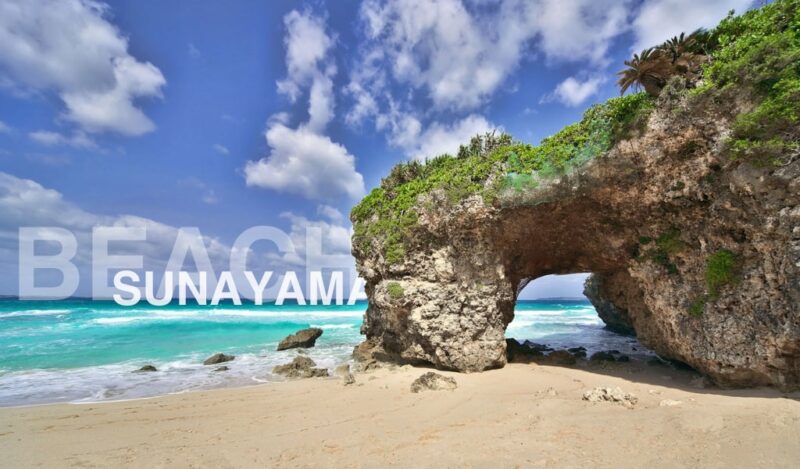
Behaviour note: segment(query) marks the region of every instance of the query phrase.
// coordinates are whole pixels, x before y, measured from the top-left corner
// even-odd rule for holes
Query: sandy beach
[[[771,389],[729,391],[703,387],[694,373],[637,362],[585,364],[576,368],[514,364],[498,370],[475,374],[441,373],[457,379],[457,390],[410,393],[410,383],[427,370],[407,366],[356,375],[356,383],[345,387],[339,379],[311,379],[233,389],[186,393],[133,401],[74,405],[64,404],[0,409],[0,449],[5,467],[453,467],[797,467],[800,458],[800,393],[785,394]],[[614,402],[585,402],[583,392],[598,386],[619,387],[639,399],[631,409]]]

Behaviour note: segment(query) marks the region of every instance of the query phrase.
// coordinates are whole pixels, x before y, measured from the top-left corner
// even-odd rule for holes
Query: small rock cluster
[[[529,341],[521,343],[514,339],[506,339],[506,347],[507,361],[510,363],[523,363],[525,364],[533,362],[541,364],[564,366],[575,365],[579,359],[585,359],[587,356],[587,349],[583,347],[574,347],[563,350],[556,350],[545,344],[541,344]],[[592,354],[589,360],[595,362],[603,361],[610,362],[629,362],[630,358],[616,350],[611,350],[607,351],[602,351]]]
[[[303,356],[297,356],[290,363],[282,365],[275,366],[272,371],[275,374],[281,375],[291,379],[320,377],[326,377],[330,375],[327,368],[316,368],[316,363],[310,358]]]
[[[412,393],[418,393],[422,391],[431,391],[446,390],[451,391],[457,389],[457,381],[453,378],[444,376],[434,372],[427,372],[422,375],[413,382],[410,389]]]
[[[598,387],[586,391],[583,395],[583,400],[591,402],[611,402],[620,404],[627,408],[633,408],[639,400],[635,395],[623,391],[618,387],[611,388],[609,387]]]

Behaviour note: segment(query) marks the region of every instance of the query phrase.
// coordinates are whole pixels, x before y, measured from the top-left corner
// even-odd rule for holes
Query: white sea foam
[[[122,324],[141,321],[151,320],[158,319],[158,318],[142,316],[135,316],[133,317],[121,317],[99,318],[94,319],[89,322],[94,323],[92,324],[109,325]]]
[[[348,329],[355,328],[358,324],[311,324],[310,327],[324,329],[322,330],[331,329]]]
[[[45,370],[41,369],[9,372],[0,375],[0,406],[26,405],[53,402],[85,403],[89,402],[126,400],[198,390],[247,385],[283,380],[270,372],[274,366],[291,361],[297,352],[275,352],[271,348],[258,353],[247,353],[237,354],[236,359],[225,364],[230,370],[217,372],[214,366],[203,366],[202,361],[207,354],[194,354],[169,361],[131,360],[116,364],[61,370]],[[308,350],[305,354],[316,362],[317,366],[331,369],[339,364],[349,361],[353,345],[342,345]],[[155,372],[132,372],[145,364],[153,364],[159,370]]]
[[[0,318],[13,317],[35,316],[39,316],[60,315],[68,314],[74,310],[66,309],[33,309],[31,310],[27,310],[15,311],[4,313],[0,313]]]

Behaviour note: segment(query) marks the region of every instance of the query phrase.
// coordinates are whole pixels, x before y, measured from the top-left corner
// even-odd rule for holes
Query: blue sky
[[[644,1],[565,0],[311,1],[162,1],[0,0],[0,290],[0,294],[16,294],[16,231],[21,225],[58,226],[84,232],[94,225],[136,221],[160,225],[165,236],[152,241],[151,257],[168,257],[171,235],[177,227],[195,226],[223,252],[243,230],[255,225],[274,225],[301,239],[307,226],[319,227],[331,252],[347,259],[348,210],[397,162],[457,150],[457,144],[478,132],[499,128],[524,141],[535,142],[579,118],[586,106],[618,94],[613,75],[631,52],[680,32],[713,25],[731,9],[748,9],[751,0],[656,0]],[[542,296],[574,294],[579,281],[554,282]],[[87,293],[88,282],[82,281],[79,293]]]

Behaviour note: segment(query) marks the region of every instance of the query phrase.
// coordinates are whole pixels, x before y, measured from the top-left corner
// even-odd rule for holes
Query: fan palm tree
[[[669,77],[672,75],[673,69],[671,62],[662,50],[650,48],[644,50],[639,54],[634,54],[633,59],[623,62],[628,68],[617,73],[620,77],[617,83],[621,89],[621,94],[624,94],[627,89],[631,87],[634,89],[644,88],[647,93],[653,96],[658,96],[665,85]]]

